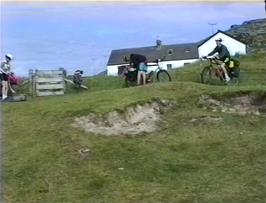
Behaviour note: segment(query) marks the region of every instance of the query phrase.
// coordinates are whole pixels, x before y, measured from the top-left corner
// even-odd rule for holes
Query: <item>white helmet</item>
[[[12,58],[14,57],[10,54],[6,54],[5,57],[10,60],[14,59]]]

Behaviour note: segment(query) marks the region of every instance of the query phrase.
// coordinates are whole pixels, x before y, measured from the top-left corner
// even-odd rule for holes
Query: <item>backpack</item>
[[[13,74],[12,74],[8,76],[8,79],[11,85],[19,85],[21,83],[21,79],[16,76]]]
[[[238,68],[240,66],[240,62],[237,60],[233,58],[231,58],[229,62],[229,63],[228,67],[231,68]]]

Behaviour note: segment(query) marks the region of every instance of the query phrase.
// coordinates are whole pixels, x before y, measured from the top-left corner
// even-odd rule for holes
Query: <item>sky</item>
[[[149,46],[155,45],[155,41],[159,38],[163,44],[172,44],[187,43],[199,41],[209,36],[218,29],[225,31],[235,24],[241,24],[245,21],[260,18],[265,18],[264,3],[252,3],[208,4],[204,3],[182,4],[158,4],[154,5],[148,4],[131,5],[81,4],[58,4],[52,3],[19,4],[9,3],[1,4],[1,32],[0,49],[1,59],[4,58],[5,53],[11,53],[15,57],[13,63],[13,70],[17,75],[28,76],[28,69],[57,69],[63,66],[70,74],[79,68],[83,69],[86,75],[94,75],[105,70],[111,51],[115,49],[131,48]],[[216,25],[212,27],[209,23],[215,23]]]

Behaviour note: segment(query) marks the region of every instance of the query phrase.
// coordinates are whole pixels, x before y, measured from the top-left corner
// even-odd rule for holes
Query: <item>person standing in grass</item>
[[[146,79],[147,65],[147,61],[143,62],[142,61],[139,65],[139,68],[137,78],[137,84],[140,85],[141,83],[141,78],[142,80],[142,84],[145,85],[146,83]]]
[[[8,86],[8,79],[11,68],[11,64],[10,63],[13,58],[14,57],[10,54],[6,54],[5,56],[5,60],[2,61],[0,71],[0,76],[2,87],[2,101],[6,99],[7,97],[9,84]]]

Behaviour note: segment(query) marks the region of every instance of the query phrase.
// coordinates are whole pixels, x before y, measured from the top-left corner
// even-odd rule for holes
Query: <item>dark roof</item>
[[[143,55],[147,57],[148,62],[152,62],[156,60],[157,59],[161,59],[165,61],[178,60],[193,59],[197,59],[198,57],[198,46],[197,48],[198,43],[189,43],[185,44],[165,45],[161,45],[160,49],[155,46],[136,48],[125,49],[115,50],[112,51],[107,65],[117,65],[125,63],[123,60],[124,56],[128,56],[131,54],[138,54]],[[173,52],[170,55],[169,52]]]
[[[245,44],[246,43],[242,41],[227,33],[223,31],[219,30],[217,32],[210,36],[205,39],[202,40],[198,42],[198,48],[200,46],[210,39],[218,33],[221,33],[230,37],[240,42]]]

